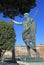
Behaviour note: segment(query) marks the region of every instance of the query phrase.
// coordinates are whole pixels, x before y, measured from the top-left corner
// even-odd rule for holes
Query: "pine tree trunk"
[[[14,63],[18,63],[16,62],[15,53],[15,48],[13,48],[12,53],[12,60]]]
[[[1,59],[1,54],[2,50],[0,48],[0,57]]]
[[[0,59],[1,57],[1,51],[0,53]]]

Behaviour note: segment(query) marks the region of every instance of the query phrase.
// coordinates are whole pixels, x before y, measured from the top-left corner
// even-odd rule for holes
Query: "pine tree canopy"
[[[0,13],[3,13],[4,18],[5,17],[9,17],[15,19],[13,18],[19,14],[23,15],[25,13],[30,11],[30,10],[36,6],[36,0],[0,0]]]

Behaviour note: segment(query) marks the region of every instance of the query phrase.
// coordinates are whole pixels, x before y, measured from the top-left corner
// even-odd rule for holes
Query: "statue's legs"
[[[32,44],[33,48],[32,49],[36,52],[34,49],[36,49],[36,47],[35,36],[33,36],[32,39]]]
[[[26,44],[28,55],[30,57],[31,57],[30,48],[30,44],[29,46],[30,42],[28,41],[25,42]]]
[[[36,53],[36,57],[40,57],[39,54],[40,53],[36,50],[36,46],[35,37],[34,35],[32,41],[32,45],[33,47],[32,48],[35,52]]]
[[[28,56],[31,57],[30,48],[28,45],[27,48]]]

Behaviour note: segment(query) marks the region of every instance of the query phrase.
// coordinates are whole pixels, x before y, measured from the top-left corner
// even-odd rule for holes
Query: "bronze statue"
[[[36,49],[36,41],[35,40],[36,36],[35,38],[36,32],[36,25],[33,19],[29,17],[29,14],[27,13],[24,14],[25,20],[25,22],[17,22],[11,19],[13,23],[14,22],[16,24],[23,25],[24,28],[22,34],[23,41],[25,42],[27,49],[29,57],[31,57],[30,50],[30,48],[34,50],[36,53],[38,57],[39,55],[39,54]],[[31,45],[31,43],[32,43],[32,44]]]

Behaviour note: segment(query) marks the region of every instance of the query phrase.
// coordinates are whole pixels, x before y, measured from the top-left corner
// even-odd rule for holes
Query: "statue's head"
[[[29,13],[24,13],[24,17],[26,18],[29,17]]]

